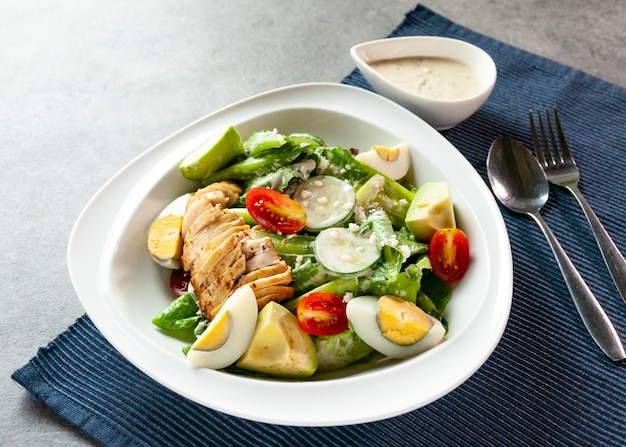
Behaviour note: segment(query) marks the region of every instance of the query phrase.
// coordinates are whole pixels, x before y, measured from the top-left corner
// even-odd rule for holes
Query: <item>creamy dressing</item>
[[[454,100],[468,98],[480,92],[483,87],[483,82],[477,73],[469,65],[454,59],[438,57],[408,57],[378,61],[370,63],[371,67],[388,80],[400,87],[417,94],[435,99]]]

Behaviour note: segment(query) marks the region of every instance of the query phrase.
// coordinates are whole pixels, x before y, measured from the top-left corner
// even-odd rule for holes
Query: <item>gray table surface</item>
[[[0,0],[0,129],[2,212],[0,262],[4,289],[0,314],[1,366],[0,444],[10,446],[60,446],[95,445],[92,441],[50,411],[9,378],[11,374],[84,313],[67,275],[66,246],[74,221],[89,199],[109,178],[138,154],[188,123],[237,100],[281,86],[312,81],[338,82],[354,68],[347,51],[353,44],[387,36],[415,4],[412,0],[285,1],[189,0],[182,2],[150,0],[96,2],[92,0]],[[626,3],[622,0],[460,0],[432,1],[422,4],[471,29],[575,67],[622,86],[626,86]]]

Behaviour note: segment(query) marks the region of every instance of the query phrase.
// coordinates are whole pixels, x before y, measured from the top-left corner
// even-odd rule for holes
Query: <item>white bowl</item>
[[[499,341],[508,319],[512,296],[512,258],[506,228],[500,211],[484,181],[461,154],[439,133],[402,107],[372,92],[339,84],[320,83],[287,87],[256,96],[217,111],[182,129],[138,156],[103,186],[87,205],[76,222],[68,246],[68,266],[71,279],[81,303],[96,326],[116,349],[143,372],[170,389],[200,404],[236,416],[264,422],[288,425],[318,426],[352,424],[387,418],[425,405],[459,386],[484,363]],[[151,318],[173,299],[168,289],[169,271],[153,262],[146,249],[147,230],[154,216],[172,199],[198,186],[183,178],[178,169],[179,162],[217,127],[233,123],[245,136],[256,130],[277,128],[282,133],[306,131],[321,135],[329,145],[368,148],[374,143],[389,146],[405,140],[411,148],[413,180],[420,183],[437,180],[448,180],[460,225],[467,234],[471,245],[472,263],[445,310],[450,330],[442,343],[421,355],[404,361],[372,362],[299,381],[245,377],[221,371],[194,368],[181,352],[184,342],[165,335],[151,324]]]
[[[350,51],[351,56],[360,71],[376,92],[396,102],[413,112],[436,129],[441,130],[449,129],[474,114],[484,103],[492,92],[496,81],[497,71],[493,59],[483,50],[465,41],[449,38],[421,36],[411,36],[377,40],[363,43],[353,46]],[[454,100],[435,99],[417,94],[398,86],[379,74],[370,64],[381,60],[417,57],[440,57],[458,60],[472,67],[482,80],[483,88],[477,93],[464,99]]]

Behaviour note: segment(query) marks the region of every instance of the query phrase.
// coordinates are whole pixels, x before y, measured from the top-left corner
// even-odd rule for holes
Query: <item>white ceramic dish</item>
[[[87,313],[101,332],[127,359],[152,378],[178,393],[205,406],[240,417],[276,424],[311,426],[341,425],[373,421],[404,413],[429,403],[454,389],[479,368],[497,345],[508,319],[512,293],[512,264],[509,241],[503,219],[488,188],[464,157],[438,133],[412,114],[387,99],[361,89],[338,84],[319,83],[286,87],[250,98],[213,113],[186,127],[144,152],[106,183],[87,205],[75,224],[68,247],[68,267],[73,285]],[[171,300],[168,288],[169,272],[152,261],[145,247],[146,233],[151,220],[170,200],[195,186],[180,175],[177,165],[214,127],[233,123],[245,136],[255,130],[276,128],[282,132],[309,131],[322,136],[328,144],[368,148],[374,143],[388,145],[407,140],[413,151],[413,174],[418,183],[442,178],[449,181],[459,220],[471,241],[472,263],[447,309],[450,330],[444,342],[421,356],[401,362],[384,362],[299,382],[244,377],[218,371],[192,368],[180,351],[185,343],[160,333],[151,323],[151,318]]]
[[[413,112],[435,128],[441,130],[451,128],[474,114],[487,100],[495,85],[497,74],[496,66],[492,58],[483,50],[465,41],[449,38],[425,36],[408,36],[370,41],[353,46],[350,50],[351,57],[363,75],[376,92],[400,104]],[[419,95],[399,87],[373,69],[370,64],[377,61],[389,59],[397,59],[416,56],[451,58],[465,63],[472,67],[483,81],[483,89],[473,96],[459,100],[441,100]]]

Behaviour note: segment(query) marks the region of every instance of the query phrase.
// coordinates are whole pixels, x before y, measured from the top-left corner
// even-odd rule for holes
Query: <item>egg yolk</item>
[[[232,325],[230,316],[228,311],[219,313],[215,319],[211,321],[208,327],[194,343],[192,349],[202,351],[213,351],[224,345],[230,334]]]
[[[181,259],[183,243],[181,233],[183,217],[170,214],[157,219],[150,228],[147,241],[149,253],[156,258],[163,261],[171,259]]]
[[[378,154],[382,158],[387,162],[391,162],[396,161],[399,157],[399,148],[396,147],[392,148],[376,145],[371,146]]]
[[[433,325],[432,321],[424,311],[412,302],[390,295],[385,295],[378,299],[376,317],[378,326],[384,338],[397,345],[406,346],[412,345],[421,339],[429,332]]]

